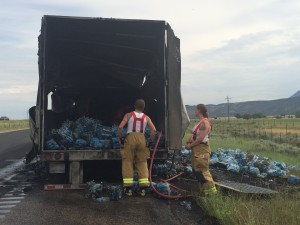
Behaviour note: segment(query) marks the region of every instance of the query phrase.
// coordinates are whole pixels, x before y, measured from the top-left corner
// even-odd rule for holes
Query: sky
[[[271,100],[289,97],[300,89],[300,0],[185,0],[150,0],[113,0],[109,1],[95,0],[1,0],[0,9],[0,116],[7,116],[13,119],[23,119],[28,117],[28,109],[35,104],[38,81],[38,66],[37,62],[38,40],[41,24],[42,15],[54,15],[133,19],[164,20],[168,22],[181,42],[181,89],[184,103],[188,105],[203,104],[218,104],[226,102],[226,97],[230,97],[230,102],[240,102],[256,100]]]

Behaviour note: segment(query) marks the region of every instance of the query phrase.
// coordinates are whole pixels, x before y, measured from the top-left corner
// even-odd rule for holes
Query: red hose
[[[180,173],[172,177],[165,180],[163,181],[167,182],[172,180],[182,175],[183,174],[185,173],[183,172]]]
[[[184,198],[188,196],[183,196],[179,195],[177,196],[167,195],[159,192],[154,186],[152,180],[152,170],[154,158],[158,145],[160,139],[162,134],[162,132],[160,132],[154,148],[153,151],[151,158],[149,172],[149,176],[150,184],[154,192],[160,196],[164,197],[165,198],[171,199],[175,199]],[[176,176],[171,179],[175,179],[173,178],[177,177],[180,175],[177,176],[176,174]],[[175,186],[178,190],[180,188],[178,188]],[[166,183],[168,183],[167,180]],[[173,184],[172,186],[174,186]]]

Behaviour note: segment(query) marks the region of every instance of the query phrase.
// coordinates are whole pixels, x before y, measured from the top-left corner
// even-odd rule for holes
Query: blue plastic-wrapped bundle
[[[73,133],[74,138],[76,139],[80,138],[81,133],[83,133],[83,127],[79,126],[77,127],[76,127]]]
[[[103,126],[102,129],[101,139],[102,139],[106,140],[111,139],[112,135],[113,137],[113,132],[111,127],[105,126]]]
[[[76,139],[74,146],[77,148],[82,148],[87,146],[88,145],[87,141],[86,141],[82,139]]]
[[[103,190],[103,184],[101,183],[96,183],[93,181],[91,181],[86,183],[85,192],[85,197],[88,198],[96,199],[100,197],[101,197]]]
[[[70,130],[66,127],[61,127],[61,128],[57,130],[57,132],[62,138],[71,137],[72,137],[72,131]]]
[[[150,141],[150,137],[151,131],[149,127],[150,126],[146,126],[145,131],[145,137],[147,142],[149,143]],[[164,148],[165,146],[165,136],[163,135],[161,135],[158,145],[157,149],[158,148]],[[158,139],[159,133],[161,132],[157,131],[152,142],[152,145],[150,147],[153,149],[154,148],[156,143]]]
[[[231,162],[227,164],[227,170],[233,172],[237,172],[235,173],[239,172],[240,168],[239,165],[233,162]]]
[[[48,140],[46,143],[47,149],[52,150],[59,150],[60,148],[58,144],[52,139]]]
[[[300,178],[294,175],[290,175],[288,179],[288,183],[293,184],[299,184],[300,182]]]
[[[214,153],[211,153],[209,164],[212,165],[213,165],[219,162],[219,160],[217,154],[213,152]]]
[[[286,171],[279,169],[281,168],[276,169],[272,168],[274,169],[270,169],[266,172],[270,175],[276,177],[281,177],[286,176]]]
[[[193,174],[193,170],[191,165],[189,165],[185,167],[185,173],[189,175]]]
[[[90,142],[90,147],[97,149],[102,149],[104,148],[104,144],[103,140],[99,140],[98,138],[92,138]]]
[[[282,170],[279,166],[276,166],[280,164],[279,163],[275,161],[272,161],[269,166],[269,168],[267,172],[270,175],[276,177],[281,177],[286,175],[287,169],[287,167],[285,167],[286,170]]]
[[[90,143],[93,138],[94,137],[93,132],[89,131],[83,131],[80,135],[79,137],[85,140],[89,143]]]
[[[102,133],[102,129],[103,129],[101,124],[97,123],[94,125],[94,129],[95,137],[96,137],[100,139],[101,139]]]
[[[110,200],[112,200],[117,201],[121,199],[122,197],[122,187],[118,185],[114,186],[109,187],[109,191],[108,189]]]
[[[112,137],[112,145],[113,149],[120,149],[120,147],[119,138],[117,137]]]
[[[70,136],[66,136],[66,137],[62,139],[60,143],[63,147],[68,148],[73,147],[74,145],[74,139]]]
[[[104,149],[111,149],[112,147],[112,141],[110,140],[103,140],[103,145]]]
[[[50,131],[47,137],[47,140],[51,140],[52,139],[56,140],[60,140],[61,138],[58,133],[58,130],[54,129],[50,130]]]
[[[249,172],[249,167],[247,166],[242,166],[240,169],[240,173],[244,173],[242,174],[247,173]]]
[[[118,137],[118,126],[113,126],[112,129],[112,137]],[[124,128],[122,130],[122,137],[125,138],[127,134],[127,130],[128,129]]]
[[[191,160],[191,150],[187,149],[183,148],[185,149],[183,149],[180,151],[181,159],[183,163],[190,162]]]
[[[283,162],[279,162],[275,161],[274,164],[282,170],[287,170],[287,165]]]
[[[170,195],[171,191],[170,186],[168,183],[165,183],[159,182],[154,185],[154,186],[157,190],[158,192],[168,195]]]
[[[154,175],[161,176],[165,176],[167,173],[167,165],[165,164],[155,164],[153,165],[152,174]]]
[[[260,173],[259,169],[256,167],[251,166],[250,168],[249,166],[249,173],[257,175],[261,174]]]

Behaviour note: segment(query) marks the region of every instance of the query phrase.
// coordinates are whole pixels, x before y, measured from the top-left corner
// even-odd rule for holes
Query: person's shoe
[[[146,196],[146,192],[145,188],[141,188],[138,190],[138,194],[143,197]]]
[[[128,196],[132,196],[133,195],[132,190],[132,188],[130,187],[124,187],[123,191],[124,195]]]

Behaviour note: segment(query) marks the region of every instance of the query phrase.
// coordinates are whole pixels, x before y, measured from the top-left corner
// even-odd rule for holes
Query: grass
[[[300,216],[299,212],[300,204],[300,193],[298,188],[292,193],[279,193],[269,198],[251,198],[248,196],[235,195],[231,194],[223,196],[220,192],[215,196],[208,198],[195,197],[198,205],[209,215],[217,218],[221,225],[227,225],[296,225],[300,224]],[[288,165],[295,165],[300,167],[300,148],[294,145],[283,143],[274,142],[273,140],[266,140],[241,136],[236,136],[231,132],[227,132],[227,128],[233,125],[237,125],[243,128],[252,126],[256,126],[256,129],[263,129],[266,125],[270,125],[278,127],[275,129],[281,129],[285,130],[287,125],[294,128],[292,129],[298,132],[300,129],[300,119],[282,119],[280,122],[277,120],[258,119],[249,121],[245,120],[230,121],[229,123],[224,120],[212,121],[214,128],[210,139],[210,143],[212,151],[222,148],[226,149],[231,148],[267,157],[281,162],[285,162]],[[191,130],[197,121],[192,121],[183,139],[184,144],[191,134]],[[294,174],[300,176],[300,171],[290,171]]]
[[[0,120],[0,131],[9,131],[13,130],[24,129],[29,128],[29,121],[27,120]]]
[[[299,195],[288,196],[284,194],[279,194],[269,198],[257,198],[232,194],[226,195],[217,194],[208,198],[196,197],[197,204],[209,215],[218,218],[219,224],[230,225],[287,225],[285,224],[296,225],[300,224],[300,216],[299,212],[300,202]]]

